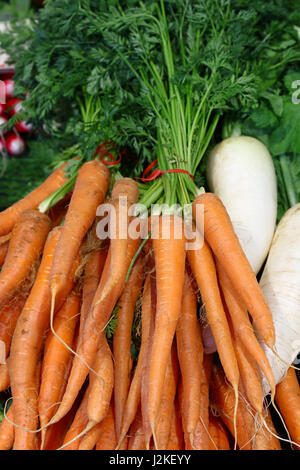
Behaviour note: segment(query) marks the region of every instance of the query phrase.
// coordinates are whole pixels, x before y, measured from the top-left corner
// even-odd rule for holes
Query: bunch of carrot
[[[262,372],[270,384],[272,401],[276,400],[294,445],[300,444],[299,412],[299,386],[293,369],[276,389],[271,368],[254,332],[252,321],[265,342],[272,348],[274,344],[274,330],[271,313],[264,299],[254,274],[234,232],[228,215],[220,200],[212,193],[201,194],[193,203],[194,221],[202,242],[194,249],[189,249],[182,231],[183,219],[177,215],[152,215],[147,240],[130,238],[119,221],[130,223],[134,218],[128,210],[139,198],[137,182],[129,178],[118,179],[110,188],[110,172],[100,160],[84,163],[79,170],[72,194],[47,214],[38,211],[39,204],[66,182],[63,167],[59,168],[36,190],[0,214],[0,247],[2,268],[0,275],[0,338],[5,361],[0,367],[0,389],[11,388],[11,404],[0,427],[0,449],[33,450],[44,449],[170,449],[281,449],[268,409],[265,405],[261,381]],[[106,242],[97,238],[97,207],[105,202],[113,205],[116,215],[114,235]],[[198,313],[199,295],[216,345],[217,355],[206,353]],[[111,342],[106,334],[108,324],[114,320],[116,324]],[[138,356],[132,357],[133,334],[140,344]],[[197,208],[200,204],[204,209],[204,225],[197,219]],[[164,227],[167,222],[169,235],[165,238]]]

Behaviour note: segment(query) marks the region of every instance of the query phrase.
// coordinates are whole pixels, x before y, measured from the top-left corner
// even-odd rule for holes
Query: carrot
[[[12,232],[7,233],[9,234],[0,237],[0,266],[2,266],[5,260],[9,245],[9,242],[11,238]]]
[[[63,289],[67,282],[75,259],[78,254],[84,237],[95,219],[97,207],[103,202],[108,189],[110,177],[107,167],[100,162],[95,160],[85,163],[80,169],[75,184],[63,227],[59,241],[56,248],[52,267],[50,283],[51,287],[52,303],[54,303],[57,293]]]
[[[211,438],[209,431],[209,384],[205,369],[209,367],[209,364],[205,364],[210,361],[205,358],[205,362],[201,365],[200,374],[201,372],[200,378],[201,382],[200,387],[200,393],[199,397],[200,407],[200,411],[197,423],[194,434],[194,438],[191,446],[188,439],[188,442],[186,448],[189,449],[201,450],[205,450],[209,449]]]
[[[182,376],[184,401],[185,401],[186,423],[186,431],[192,444],[197,422],[199,418],[200,408],[201,374],[201,370],[203,358],[203,348],[201,336],[200,325],[197,318],[197,297],[190,278],[186,272],[185,276],[181,312],[178,322],[176,332],[178,357]]]
[[[101,434],[102,426],[102,422],[100,422],[92,427],[87,433],[83,435],[80,441],[79,447],[78,450],[93,450]]]
[[[7,253],[9,245],[9,242],[5,242],[0,245],[0,266],[2,266],[5,260]]]
[[[144,267],[143,257],[139,257],[136,262],[130,274],[128,281],[125,285],[123,292],[118,302],[117,325],[113,337],[113,354],[115,367],[114,368],[114,388],[115,422],[117,439],[119,439],[120,435],[124,409],[128,394],[130,383],[130,377],[132,364],[131,351],[131,345],[132,325],[136,303],[141,291],[143,281]]]
[[[103,287],[103,291],[98,301],[101,303],[102,301],[112,289],[127,273],[126,267],[127,251],[129,242],[127,225],[132,218],[130,217],[128,213],[130,206],[136,203],[138,199],[138,186],[136,182],[130,178],[121,178],[115,182],[113,187],[110,201],[109,201],[115,210],[111,212],[109,222],[111,258],[110,263],[111,275],[108,283]]]
[[[276,436],[276,432],[271,416],[270,410],[266,407],[264,410],[264,419],[267,425],[267,429],[263,422],[259,422],[258,424],[254,425],[255,435],[253,441],[252,450],[281,450],[280,441]],[[255,429],[255,426],[258,427],[258,429]]]
[[[0,450],[9,450],[12,448],[14,441],[14,410],[13,403],[12,403],[9,408],[7,412],[0,425]],[[6,415],[7,417],[9,419],[6,419]]]
[[[203,247],[194,250],[188,251],[188,258],[190,266],[195,278],[200,291],[201,298],[206,310],[207,319],[212,331],[217,348],[218,353],[227,378],[234,389],[237,397],[239,380],[239,373],[238,366],[232,342],[231,335],[223,305],[219,288],[214,260],[210,248],[203,239]]]
[[[63,444],[61,447],[64,450],[78,450],[80,443],[80,437],[82,432],[86,427],[88,420],[87,410],[89,393],[89,386],[85,391],[81,402],[77,410],[74,418],[72,422],[70,427],[67,432],[64,439]]]
[[[8,357],[10,349],[12,338],[18,318],[20,315],[25,304],[29,292],[24,289],[24,292],[22,291],[16,296],[10,300],[7,304],[4,305],[0,311],[0,341],[4,342],[5,348],[5,356]]]
[[[145,441],[145,437],[143,429],[143,422],[142,418],[141,409],[139,408],[136,415],[134,420],[130,428],[128,446],[128,450],[146,450]]]
[[[41,185],[26,196],[5,210],[0,213],[0,236],[7,234],[12,230],[22,212],[26,211],[29,209],[36,209],[42,201],[53,193],[67,181],[64,173],[64,169],[67,163],[64,163],[47,178]]]
[[[245,391],[246,397],[250,404],[258,413],[262,414],[264,396],[263,392],[261,379],[258,368],[256,363],[252,357],[248,355],[243,344],[237,336],[236,337],[233,331],[233,342],[237,359],[242,383]]]
[[[220,263],[216,262],[219,280],[224,297],[232,322],[233,327],[236,335],[244,346],[249,354],[257,363],[265,375],[270,385],[272,394],[274,394],[275,388],[275,382],[272,369],[266,356],[258,341],[248,316],[247,311],[242,301],[238,295]],[[258,407],[261,408],[262,404]]]
[[[154,231],[157,235],[152,240],[155,261],[157,296],[157,302],[154,334],[152,347],[150,352],[151,357],[149,371],[149,384],[148,411],[151,429],[155,440],[155,429],[161,400],[164,381],[169,356],[176,329],[178,319],[180,314],[182,294],[184,280],[185,260],[186,256],[185,249],[185,240],[184,236],[178,237],[177,233],[182,232],[182,219],[174,215],[166,216],[156,216],[151,219],[154,221]],[[170,236],[165,237],[164,230],[165,221],[170,226]]]
[[[5,261],[0,274],[0,306],[2,306],[14,295],[25,279],[31,275],[38,261],[44,246],[46,239],[51,227],[51,222],[48,216],[37,211],[33,210],[28,210],[21,214],[13,230],[13,231]]]
[[[284,379],[277,385],[276,389],[275,400],[279,408],[289,432],[292,439],[299,447],[294,446],[298,451],[300,447],[300,390],[299,385],[295,371],[292,367],[290,367]]]
[[[92,368],[95,372],[90,372],[89,377],[90,382],[89,389],[90,387],[87,412],[89,420],[89,428],[102,421],[107,413],[110,404],[113,391],[114,381],[114,365],[111,353],[111,351],[106,339],[105,332],[103,332],[99,335],[98,348],[95,359],[93,363]]]
[[[15,448],[25,450],[35,449],[37,444],[36,436],[35,432],[28,432],[25,430],[32,431],[36,431],[38,423],[38,408],[37,404],[38,390],[34,384],[37,364],[42,345],[43,337],[49,325],[50,317],[51,294],[49,284],[50,274],[54,252],[56,246],[61,232],[61,227],[56,227],[49,234],[46,242],[41,263],[37,275],[36,279],[16,326],[11,347],[9,369],[12,393],[14,400],[16,429],[15,432]],[[64,292],[61,292],[57,300],[57,309],[62,305],[72,288],[74,273],[72,274],[69,279]],[[73,268],[75,273],[76,266],[76,262]]]
[[[216,409],[225,425],[229,430],[232,436],[236,438],[240,450],[251,450],[251,440],[253,439],[254,433],[250,433],[249,422],[249,414],[245,404],[240,398],[238,402],[238,407],[236,415],[236,427],[237,433],[235,430],[234,419],[235,421],[234,412],[236,404],[236,400],[234,392],[230,386],[226,382],[224,373],[220,365],[214,365],[212,370],[211,389],[212,397],[211,397],[213,406]]]
[[[72,419],[70,411],[61,421],[49,427],[46,431],[44,441],[41,445],[41,450],[57,450],[63,443],[64,438],[68,428],[70,426]]]
[[[141,387],[143,372],[149,340],[149,334],[151,318],[151,297],[150,278],[150,274],[148,274],[145,281],[143,290],[142,301],[141,324],[142,322],[141,344],[136,367],[135,368],[124,409],[121,428],[118,445],[122,442],[130,426],[133,422],[136,416],[141,397]]]
[[[41,429],[47,425],[54,413],[63,394],[64,388],[66,384],[70,367],[71,352],[50,330],[45,344],[42,371],[41,383],[38,403],[38,407]],[[54,321],[54,329],[57,334],[68,346],[72,346],[80,305],[80,296],[76,293],[73,290],[57,314]],[[46,428],[41,430],[42,442],[42,449],[46,431]]]
[[[8,234],[1,236],[0,237],[0,245],[4,244],[10,241],[12,234],[12,232],[9,232]]]
[[[83,331],[85,320],[90,310],[95,293],[99,284],[107,256],[107,249],[100,249],[91,252],[88,256],[85,267],[84,272],[84,277],[82,291],[82,304],[80,314],[80,326],[79,335],[81,336]]]
[[[220,418],[211,414],[209,416],[209,431],[212,441],[210,444],[210,450],[230,450],[230,446],[228,437],[226,429],[222,422]]]
[[[160,406],[155,431],[155,437],[156,441],[155,444],[156,449],[162,450],[166,450],[168,444],[172,422],[173,411],[174,402],[176,394],[179,369],[176,347],[175,343],[173,343],[171,351],[167,365]]]
[[[96,445],[96,450],[114,450],[117,443],[115,429],[115,423],[114,418],[113,407],[114,406],[110,405],[106,416],[101,423],[101,433]]]
[[[183,436],[182,425],[179,411],[178,406],[177,399],[176,399],[173,405],[173,410],[171,427],[170,431],[169,438],[166,451],[167,450],[184,450],[184,441]]]
[[[262,337],[268,346],[273,347],[275,342],[275,331],[272,319],[272,314],[265,300],[255,275],[234,231],[230,218],[224,206],[219,198],[214,193],[206,193],[197,197],[193,203],[193,214],[199,230],[204,229],[204,236],[211,248],[220,263],[240,296],[253,319]],[[201,227],[201,221],[197,219],[197,206],[204,206],[204,227]]]
[[[151,272],[153,273],[149,276],[150,283],[149,290],[149,317],[147,321],[148,324],[147,329],[148,339],[145,345],[144,359],[141,365],[141,377],[142,375],[140,397],[142,417],[143,421],[143,427],[145,438],[146,449],[149,449],[150,441],[152,434],[151,423],[150,423],[148,402],[149,398],[149,373],[151,361],[151,351],[153,342],[155,326],[155,321],[157,300],[156,283],[155,272]]]
[[[130,240],[128,247],[127,254],[125,274],[121,282],[115,286],[106,299],[102,302],[98,303],[99,296],[101,296],[102,289],[105,284],[109,282],[110,276],[110,250],[109,250],[102,275],[100,283],[94,297],[93,303],[90,311],[86,319],[83,331],[78,344],[66,390],[61,404],[52,420],[52,423],[59,420],[68,412],[72,405],[92,366],[93,361],[95,357],[98,345],[99,334],[104,330],[108,320],[123,289],[125,281],[125,276],[128,270],[131,261],[137,249],[140,242],[139,240]]]
[[[8,367],[9,362],[9,358],[7,358],[6,363],[0,365],[0,391],[3,391],[7,389],[10,385],[10,381],[9,366]]]

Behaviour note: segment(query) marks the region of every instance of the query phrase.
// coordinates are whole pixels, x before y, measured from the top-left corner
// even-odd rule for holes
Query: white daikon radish
[[[279,383],[285,375],[289,366],[295,359],[300,350],[300,203],[289,209],[281,220],[276,230],[264,270],[260,282],[260,286],[272,313],[276,337],[275,346],[276,356],[262,341],[261,343],[272,368],[276,384]],[[267,381],[263,380],[264,391],[266,395],[270,391]]]
[[[207,177],[210,190],[220,198],[225,206],[233,224],[234,229],[240,241],[242,247],[254,271],[257,275],[268,253],[274,233],[277,213],[277,187],[275,170],[272,159],[268,150],[261,142],[254,138],[245,136],[235,136],[227,139],[216,145],[208,157],[207,168]]]

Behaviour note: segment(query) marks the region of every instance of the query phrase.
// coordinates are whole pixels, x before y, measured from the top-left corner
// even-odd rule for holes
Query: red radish
[[[6,100],[10,99],[12,97],[14,90],[14,81],[11,79],[6,79],[4,80],[5,88],[5,92]]]
[[[21,136],[15,133],[12,132],[6,135],[5,142],[7,150],[10,154],[16,156],[20,155],[24,152],[25,148],[25,143]]]
[[[32,131],[32,124],[27,122],[23,120],[19,121],[16,123],[15,128],[18,132],[23,133],[28,133]],[[1,117],[0,119],[0,126],[1,124]]]
[[[6,113],[10,116],[12,116],[20,112],[22,108],[22,100],[18,98],[12,98],[8,100],[6,104]]]
[[[3,115],[5,111],[6,107],[6,104],[0,102],[0,115]]]

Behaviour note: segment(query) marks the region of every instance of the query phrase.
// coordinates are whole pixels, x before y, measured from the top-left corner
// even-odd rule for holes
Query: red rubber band
[[[187,171],[183,169],[169,169],[164,171],[164,170],[157,169],[155,170],[147,177],[146,176],[155,165],[156,165],[158,161],[156,158],[145,170],[142,175],[142,177],[136,177],[136,179],[138,179],[144,182],[148,182],[154,180],[162,175],[166,173],[183,173],[188,175],[193,179],[195,179],[193,175]]]
[[[115,145],[116,144],[112,141],[108,141],[110,142],[105,142],[99,145],[94,153],[94,155],[100,154],[99,156],[102,161],[102,163],[108,166],[113,166],[118,164],[121,162],[122,156],[125,152],[126,151],[122,151],[118,153],[119,158],[116,160],[114,156],[109,151],[109,147],[114,149]],[[104,160],[104,157],[108,157],[112,161],[108,161]]]

